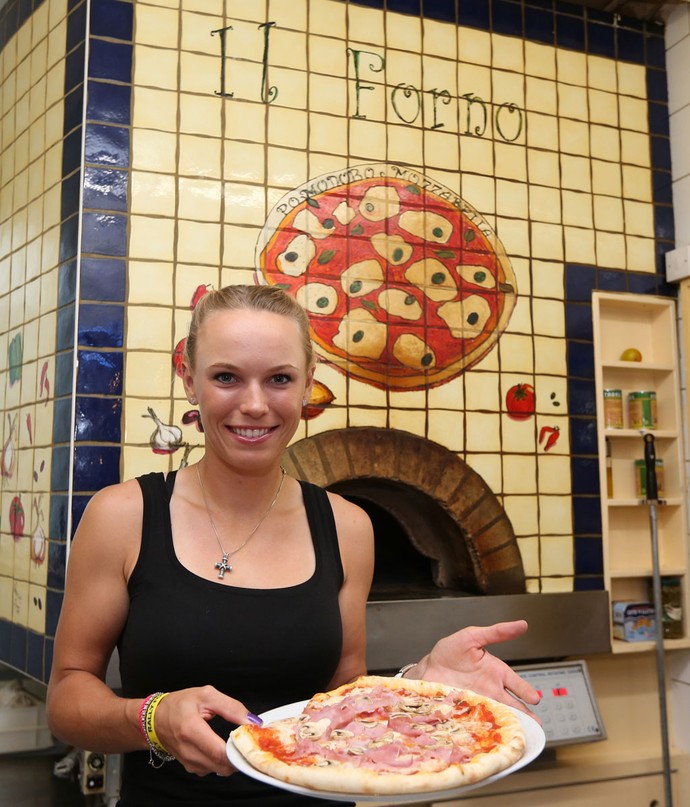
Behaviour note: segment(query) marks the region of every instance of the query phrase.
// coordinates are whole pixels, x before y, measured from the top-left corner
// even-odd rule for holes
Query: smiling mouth
[[[264,436],[268,434],[272,431],[272,428],[253,428],[229,427],[231,432],[241,437],[249,439],[256,439]]]

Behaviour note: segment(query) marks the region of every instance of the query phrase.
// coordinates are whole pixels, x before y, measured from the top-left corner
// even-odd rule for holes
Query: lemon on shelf
[[[620,359],[621,361],[642,362],[642,354],[638,349],[634,348],[626,348],[621,354]]]

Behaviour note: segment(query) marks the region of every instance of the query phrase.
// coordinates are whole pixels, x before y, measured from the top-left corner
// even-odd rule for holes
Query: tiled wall
[[[79,62],[84,63],[85,3],[63,6],[61,20],[66,99],[63,149],[57,290],[51,307],[55,343],[51,343],[52,477],[43,505],[50,499],[50,547],[54,550],[45,631],[2,604],[0,636],[11,638],[11,662],[41,678],[47,671],[61,588],[69,507],[75,524],[91,492],[122,477],[198,459],[202,436],[174,371],[173,358],[199,287],[260,279],[260,249],[280,210],[289,211],[298,190],[328,176],[345,176],[346,169],[398,165],[415,187],[471,205],[508,254],[518,299],[498,343],[473,366],[436,385],[404,389],[371,383],[322,361],[315,375],[330,401],[317,416],[304,421],[297,438],[351,426],[398,428],[437,442],[464,458],[501,498],[515,528],[531,592],[602,587],[590,290],[595,288],[666,294],[662,255],[674,245],[663,29],[549,0],[425,0],[422,18],[419,1],[263,0],[150,0],[102,0],[91,4],[85,117],[81,120]],[[5,186],[17,183],[6,150],[16,149],[13,113],[3,89],[2,304],[9,313],[13,294],[31,279],[11,272],[21,248],[9,238],[18,208],[5,200]],[[20,545],[8,532],[8,506],[16,492],[31,500],[17,476],[3,477],[0,558],[3,589],[23,581],[1,552]],[[3,18],[3,81],[7,80],[30,18],[9,32],[25,3],[9,2]],[[536,414],[520,421],[509,415],[506,393],[518,383],[535,388]],[[12,416],[23,417],[8,371],[3,374],[6,441]],[[32,320],[7,314],[0,325],[3,348]],[[45,1],[35,12],[58,18],[59,3]],[[74,338],[80,361],[72,386]]]

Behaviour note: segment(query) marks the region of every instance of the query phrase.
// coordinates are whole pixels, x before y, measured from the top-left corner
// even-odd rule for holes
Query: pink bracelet
[[[139,727],[143,737],[148,743],[148,738],[146,733],[145,724],[145,717],[148,707],[154,698],[157,693],[153,693],[143,700],[139,710]]]

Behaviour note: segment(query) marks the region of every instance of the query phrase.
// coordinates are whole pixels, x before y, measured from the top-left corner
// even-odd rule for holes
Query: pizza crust
[[[280,781],[316,790],[338,793],[377,795],[395,795],[451,789],[474,784],[509,767],[521,758],[525,749],[524,733],[518,717],[509,707],[473,692],[425,681],[374,676],[364,676],[332,691],[315,695],[300,716],[280,720],[263,727],[241,726],[230,734],[235,747],[254,768]],[[372,719],[360,712],[363,721],[369,720],[368,737],[353,738],[347,728],[330,731],[331,719],[317,717],[322,709],[326,714],[345,709],[352,702],[363,702],[371,693],[373,704],[383,702],[385,689],[402,696],[387,716],[388,733],[381,736]],[[466,715],[441,722],[439,730],[420,730],[420,738],[406,738],[408,758],[402,753],[389,765],[375,761],[390,734],[390,727],[416,710],[428,714],[428,709],[440,710],[446,714],[464,710]],[[423,748],[437,742],[443,747],[465,748],[472,744],[473,754],[464,762],[442,762]],[[321,748],[337,747],[342,758],[328,758],[325,749],[322,756],[308,755],[290,762],[290,755],[301,740],[314,741]]]

